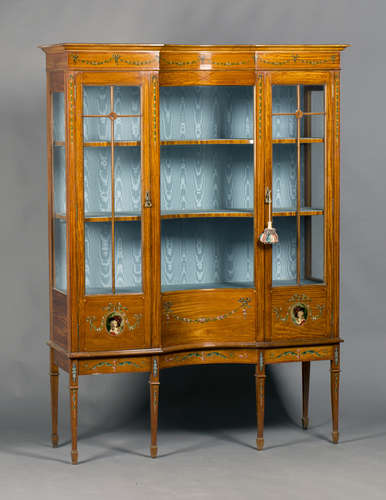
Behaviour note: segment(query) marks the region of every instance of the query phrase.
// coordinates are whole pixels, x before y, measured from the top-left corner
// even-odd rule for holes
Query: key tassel
[[[267,226],[264,230],[260,235],[259,239],[261,243],[266,244],[274,244],[279,242],[279,238],[275,228],[272,227],[272,206],[271,191],[267,187],[265,201],[269,206],[269,214]]]

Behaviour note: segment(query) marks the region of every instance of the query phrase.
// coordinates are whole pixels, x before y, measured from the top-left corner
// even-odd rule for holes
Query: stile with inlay
[[[151,442],[150,455],[156,458],[161,371],[168,368],[207,364],[255,364],[257,428],[257,449],[263,449],[266,365],[296,361],[302,369],[303,428],[309,428],[310,365],[314,361],[329,361],[332,411],[332,441],[337,444],[340,361],[339,302],[340,54],[348,45],[150,45],[65,43],[41,47],[46,54],[47,94],[48,224],[50,283],[50,364],[53,446],[58,446],[58,369],[68,372],[72,438],[72,464],[78,461],[77,433],[79,377],[83,375],[140,372],[149,372]],[[280,241],[265,245],[259,240],[271,215]]]

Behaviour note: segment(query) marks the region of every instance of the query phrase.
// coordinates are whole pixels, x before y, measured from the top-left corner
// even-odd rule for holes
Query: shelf
[[[161,219],[191,218],[197,218],[220,217],[253,217],[253,210],[237,209],[212,209],[207,211],[203,210],[181,210],[177,211],[169,210],[161,211]]]
[[[115,294],[112,293],[112,288],[110,287],[105,287],[107,288],[102,287],[94,288],[88,287],[90,288],[86,288],[85,295],[117,295],[124,294],[139,293],[143,293],[142,288],[140,287],[136,287],[124,288],[116,287]]]
[[[175,146],[184,145],[219,145],[226,144],[230,145],[235,144],[245,144],[247,145],[254,144],[254,139],[209,139],[207,140],[161,140],[160,145],[163,146],[177,145]]]
[[[282,138],[280,139],[272,139],[272,143],[275,144],[296,144],[298,140],[297,138]],[[316,143],[323,143],[325,139],[321,138],[307,138],[303,137],[298,139],[301,144]]]
[[[296,209],[288,208],[274,208],[272,213],[273,217],[282,217],[295,216],[298,214],[297,213]],[[323,209],[307,207],[303,207],[300,211],[300,215],[302,216],[323,215],[324,215],[324,211]]]
[[[141,142],[142,141],[114,141],[114,146],[121,147],[135,147],[140,146]],[[95,142],[84,142],[84,147],[111,147],[112,143],[111,141],[99,141]]]
[[[112,220],[112,216],[104,212],[89,212],[84,214],[84,220],[87,222],[109,222]],[[141,211],[132,211],[130,212],[115,212],[114,219],[119,222],[132,221],[137,221],[141,219]]]
[[[185,291],[190,290],[213,289],[233,289],[242,288],[244,289],[249,288],[254,289],[254,282],[250,281],[251,282],[215,282],[201,283],[169,285],[163,285],[161,292]]]
[[[52,216],[56,219],[59,220],[66,220],[66,214],[60,213],[56,213]]]
[[[301,279],[299,284],[298,285],[295,279],[293,280],[273,280],[272,283],[272,287],[291,286],[297,286],[316,285],[325,284],[323,280],[315,279]]]

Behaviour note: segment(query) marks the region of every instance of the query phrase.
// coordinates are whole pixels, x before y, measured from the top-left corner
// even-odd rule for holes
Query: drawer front
[[[328,320],[329,314],[326,287],[318,286],[304,288],[306,287],[289,289],[275,288],[272,291],[272,340],[297,339],[295,338],[304,339],[316,337],[325,337],[329,338],[331,334]]]
[[[221,343],[227,343],[253,342],[255,338],[255,320],[256,316],[255,309],[255,291],[250,289],[232,289],[228,290],[195,290],[180,292],[172,292],[163,294],[162,301],[162,346],[176,346],[190,344]]]
[[[313,361],[324,360],[329,360],[333,359],[334,353],[334,346],[311,346],[307,347],[301,347],[273,349],[270,349],[265,352],[265,364],[272,364],[286,362]]]
[[[83,311],[81,315],[80,326],[80,350],[87,351],[115,350],[147,347],[150,343],[145,331],[144,296],[139,295],[131,295],[128,300],[124,296],[116,297],[94,297],[86,299],[83,304]]]
[[[149,372],[151,367],[151,357],[132,357],[112,358],[106,358],[79,360],[79,375],[86,375],[106,373],[116,373],[139,372]]]

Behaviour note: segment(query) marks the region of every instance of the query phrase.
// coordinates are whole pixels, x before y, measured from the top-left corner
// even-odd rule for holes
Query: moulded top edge
[[[341,44],[255,44],[218,44],[220,45],[210,44],[193,45],[185,44],[138,44],[116,43],[59,43],[50,45],[40,45],[39,47],[45,52],[57,52],[77,50],[86,50],[90,51],[97,50],[129,50],[166,51],[170,50],[181,51],[212,50],[222,50],[227,51],[231,49],[235,49],[239,51],[253,51],[260,50],[264,51],[313,50],[318,50],[341,51],[352,45],[347,43]]]

